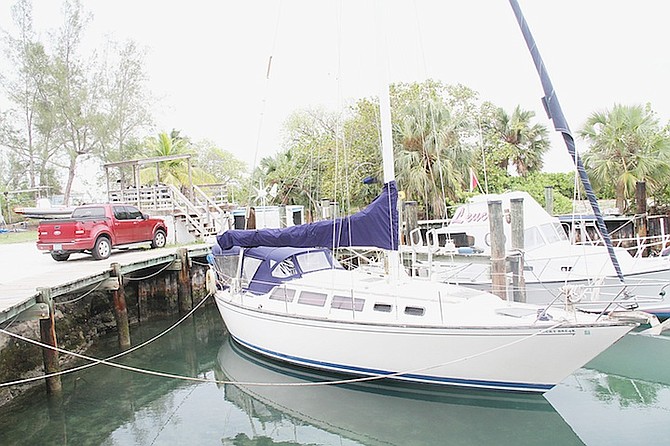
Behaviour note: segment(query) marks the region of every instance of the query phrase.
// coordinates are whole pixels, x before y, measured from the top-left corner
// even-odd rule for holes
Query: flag
[[[472,192],[479,188],[479,182],[476,175],[474,170],[471,167],[469,170],[470,179],[469,182],[469,192]]]

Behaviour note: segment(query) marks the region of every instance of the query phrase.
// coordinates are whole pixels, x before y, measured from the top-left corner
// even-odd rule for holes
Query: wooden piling
[[[635,221],[637,228],[637,235],[644,245],[646,245],[647,235],[647,207],[646,186],[646,182],[640,181],[636,183],[636,217]],[[641,254],[645,256],[649,254],[648,248],[644,247]]]
[[[410,246],[411,242],[410,237],[410,233],[418,227],[418,203],[415,201],[408,201],[403,203],[404,231],[403,229],[404,243]]]
[[[55,326],[55,318],[53,301],[51,297],[51,288],[37,288],[39,293],[36,299],[37,303],[46,303],[49,307],[49,319],[40,319],[39,323],[40,331],[40,338],[42,343],[54,347],[58,347]],[[57,351],[49,348],[42,348],[44,368],[46,374],[56,373],[60,371],[59,366],[59,359]],[[46,378],[47,393],[50,395],[60,395],[62,392],[62,387],[60,375]]]
[[[503,299],[507,299],[506,292],[506,284],[505,243],[505,239],[503,227],[502,202],[499,200],[493,200],[488,202],[491,254],[491,273],[492,287],[491,292],[497,295]]]
[[[526,302],[526,296],[524,272],[524,260],[523,256],[524,248],[524,223],[523,198],[513,198],[510,200],[511,208],[511,248],[517,252],[512,269],[513,295],[513,300],[519,302]]]
[[[138,309],[138,314],[140,322],[144,322],[149,320],[149,296],[152,295],[151,290],[151,286],[150,281],[142,280],[137,282]]]
[[[126,349],[131,346],[128,316],[125,297],[125,293],[122,274],[121,273],[119,263],[111,263],[112,274],[119,281],[119,285],[118,289],[112,291],[113,305],[117,328],[119,347],[122,349]]]
[[[546,210],[548,214],[553,215],[553,187],[551,186],[545,186],[544,190],[545,196],[545,210]]]
[[[193,306],[191,289],[190,266],[188,254],[188,250],[185,248],[179,248],[177,253],[181,263],[181,268],[178,275],[178,299],[179,311],[181,314],[186,313],[191,310]]]

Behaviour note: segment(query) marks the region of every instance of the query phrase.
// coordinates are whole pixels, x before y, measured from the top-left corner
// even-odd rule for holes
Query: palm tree
[[[193,154],[188,139],[180,136],[178,130],[173,130],[169,135],[165,132],[161,132],[157,136],[148,138],[145,142],[145,152],[148,157],[165,157],[189,154]],[[182,158],[162,162],[160,168],[160,178],[156,179],[156,171],[152,168],[143,169],[140,173],[140,179],[142,183],[151,183],[157,180],[161,183],[179,186],[184,186],[189,185],[189,170],[187,160]],[[197,167],[191,168],[191,178],[193,182],[202,184],[215,181],[213,177]]]
[[[464,129],[464,121],[452,114],[450,109],[439,99],[415,101],[408,104],[402,112],[394,129],[399,144],[396,148],[396,175],[399,183],[408,196],[421,197],[426,207],[426,214],[441,217],[446,216],[446,196],[455,201],[457,192],[464,187],[471,159],[471,152],[465,148],[461,141],[461,133]]]
[[[580,136],[589,142],[589,150],[583,156],[584,164],[594,184],[601,187],[614,184],[616,206],[623,212],[626,208],[627,200],[634,195],[636,181],[646,181],[651,191],[665,184],[665,179],[670,170],[668,159],[670,155],[670,140],[666,129],[661,129],[657,118],[650,108],[639,105],[629,106],[615,104],[612,109],[601,112],[593,112],[579,132]]]
[[[491,120],[485,125],[488,135],[487,139],[494,149],[490,153],[496,166],[506,172],[510,164],[514,166],[518,174],[525,177],[532,172],[539,172],[543,165],[542,157],[549,149],[548,131],[545,126],[538,124],[531,125],[531,119],[535,117],[535,112],[522,110],[518,105],[510,115],[501,108],[496,109]]]

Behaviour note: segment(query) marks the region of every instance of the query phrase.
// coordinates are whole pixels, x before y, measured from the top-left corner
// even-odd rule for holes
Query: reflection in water
[[[585,369],[580,369],[568,378],[558,387],[545,394],[546,398],[578,434],[584,443],[590,445],[630,444],[660,444],[658,440],[670,438],[670,386],[663,384],[610,375],[601,372]]]
[[[396,384],[369,383],[345,386],[293,387],[269,387],[189,382],[138,374],[99,365],[63,378],[63,399],[48,401],[41,386],[0,410],[0,445],[26,444],[157,445],[189,444],[208,445],[444,445],[533,445],[540,444],[563,445],[657,444],[670,436],[670,388],[669,384],[626,378],[583,368],[544,396],[477,391],[433,389]],[[270,362],[232,344],[224,334],[216,307],[199,309],[192,319],[156,342],[122,359],[124,363],[163,372],[225,380],[272,382],[306,382],[333,379],[327,375]],[[137,343],[163,330],[169,324],[163,323],[135,328],[132,339]],[[116,335],[98,344],[92,355],[102,357],[116,353]]]
[[[289,387],[246,386],[224,385],[224,397],[246,413],[255,436],[269,437],[276,441],[291,441],[302,444],[300,438],[277,436],[279,425],[310,426],[330,435],[337,435],[337,443],[377,445],[444,444],[503,444],[518,445],[548,442],[555,444],[582,444],[580,440],[542,396],[476,391],[433,389],[403,385],[362,383],[347,386]],[[324,374],[281,365],[261,358],[230,342],[224,344],[219,352],[220,373],[216,376],[222,380],[277,383],[295,383],[335,379]],[[235,437],[231,434],[225,441],[232,441]]]
[[[599,355],[584,367],[609,374],[653,382],[660,383],[666,386],[670,386],[670,336],[670,331],[658,336],[649,336],[636,333],[626,335],[622,339]]]

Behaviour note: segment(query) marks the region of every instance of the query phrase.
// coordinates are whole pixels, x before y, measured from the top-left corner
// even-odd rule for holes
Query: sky
[[[543,109],[541,85],[507,0],[406,0],[302,0],[188,1],[126,0],[104,1],[82,0],[85,9],[94,15],[83,45],[95,49],[106,37],[119,41],[133,39],[148,51],[145,63],[150,89],[158,99],[153,109],[159,131],[178,129],[193,140],[208,139],[250,165],[278,151],[283,121],[294,111],[309,108],[338,110],[360,98],[376,96],[384,79],[380,66],[387,66],[389,82],[420,82],[430,77],[448,84],[462,83],[478,92],[480,100],[488,100],[510,112],[517,106],[536,112],[536,122],[546,125],[551,133],[552,150],[545,158],[545,172],[571,171],[572,161]],[[580,128],[591,113],[609,109],[616,103],[628,105],[649,103],[664,125],[670,118],[670,100],[667,83],[670,78],[670,61],[666,47],[670,39],[670,28],[666,23],[670,6],[656,0],[563,0],[559,2],[519,0],[573,132]],[[60,1],[33,0],[35,28],[43,34],[60,24]],[[0,5],[0,28],[11,29],[8,0]],[[577,139],[578,150],[586,150],[584,142]]]

